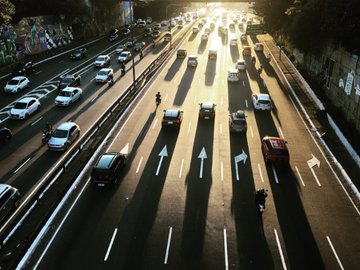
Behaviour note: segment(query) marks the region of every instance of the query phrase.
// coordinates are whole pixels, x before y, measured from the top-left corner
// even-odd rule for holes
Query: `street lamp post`
[[[175,4],[169,3],[171,4],[167,4],[166,9],[166,20],[168,20],[168,8],[172,6],[183,6],[183,4]],[[170,50],[172,47],[172,34],[170,37]],[[171,27],[171,18],[169,23],[170,23],[169,29],[171,34],[172,25]]]

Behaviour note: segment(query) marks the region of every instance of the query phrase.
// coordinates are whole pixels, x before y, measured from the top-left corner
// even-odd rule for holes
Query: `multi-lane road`
[[[265,69],[260,76],[247,58],[247,71],[241,73],[240,83],[227,83],[227,69],[234,66],[241,53],[243,44],[253,46],[256,40],[250,39],[231,49],[227,40],[215,31],[211,33],[207,42],[200,40],[203,29],[197,34],[188,34],[181,46],[187,50],[188,55],[197,54],[199,61],[197,68],[187,68],[186,60],[176,59],[175,53],[157,73],[155,79],[145,86],[144,92],[123,117],[107,145],[107,151],[128,150],[127,164],[121,175],[122,181],[112,188],[100,189],[92,187],[89,181],[89,169],[83,176],[83,187],[77,200],[68,204],[69,212],[63,219],[59,218],[53,237],[48,237],[48,242],[29,259],[28,268],[47,269],[356,269],[360,263],[359,211],[352,202],[325,157],[321,146],[308,129],[289,92],[278,84],[274,70],[265,60],[263,53],[254,53]],[[41,73],[35,75],[31,85],[41,85],[36,89],[47,94],[41,99],[42,109],[40,113],[21,123],[9,122],[16,135],[11,144],[1,150],[1,178],[26,191],[59,159],[60,153],[51,153],[41,144],[39,131],[46,121],[56,123],[71,119],[85,131],[97,117],[132,81],[131,73],[119,79],[113,87],[94,85],[95,70],[85,68],[81,71],[84,96],[80,102],[68,108],[58,108],[53,105],[56,90],[52,91],[56,75],[78,64],[64,58],[45,63]],[[272,166],[264,162],[260,142],[264,135],[285,137],[290,153],[290,166]],[[163,109],[179,108],[185,112],[180,131],[161,129]],[[229,113],[243,108],[247,116],[248,129],[246,134],[230,134],[228,126]],[[259,92],[270,94],[274,106],[271,112],[254,111],[250,95]],[[254,191],[261,186],[269,190],[265,213],[259,218],[254,205]],[[217,103],[215,121],[198,120],[199,103],[205,101]],[[145,58],[137,63],[136,70],[140,72],[157,55],[150,51]],[[107,46],[103,40],[88,47],[89,54],[99,54],[98,48]],[[207,54],[210,47],[218,50],[218,60],[208,60]],[[159,90],[162,95],[162,103],[156,110],[155,95]],[[239,29],[229,31],[229,36],[241,37]],[[20,162],[34,156],[24,166],[19,169]],[[9,104],[14,98],[8,97],[1,104]],[[112,66],[117,67],[116,58],[112,56]],[[238,158],[242,153],[247,159]],[[53,78],[44,82],[44,78]]]

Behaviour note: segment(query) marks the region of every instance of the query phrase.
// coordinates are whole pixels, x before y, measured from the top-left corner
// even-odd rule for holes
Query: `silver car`
[[[15,76],[17,77],[13,77],[10,81],[8,81],[4,88],[5,93],[17,93],[30,86],[30,82],[27,77],[21,76]]]
[[[80,133],[80,129],[78,125],[76,123],[72,122],[65,122],[58,126],[52,134],[50,139],[48,142],[48,147],[50,150],[63,151],[68,149],[71,143],[72,143],[79,137]]]
[[[4,220],[13,210],[17,208],[19,204],[20,196],[19,191],[15,188],[9,185],[5,184],[0,184],[0,222]]]

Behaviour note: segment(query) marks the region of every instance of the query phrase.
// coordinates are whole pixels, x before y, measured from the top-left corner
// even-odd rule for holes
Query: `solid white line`
[[[225,180],[224,179],[223,167],[223,163],[222,160],[220,166],[221,164],[221,181]]]
[[[243,85],[245,88],[245,82],[243,80]]]
[[[184,159],[182,159],[179,173],[179,178],[181,178],[182,174],[183,167],[184,161]]]
[[[246,108],[250,107],[248,105],[248,102],[246,98],[245,101]]]
[[[299,177],[299,178],[301,181],[303,186],[305,187],[305,184],[299,171],[296,165],[295,168]]]
[[[143,157],[141,156],[139,163],[136,170],[136,173],[138,173],[141,165],[142,163]]]
[[[272,167],[273,174],[274,174],[275,181],[278,185],[279,183],[276,171],[274,166],[272,164],[271,168]]]
[[[287,268],[285,261],[285,260],[281,246],[281,244],[276,230],[274,227],[274,231],[276,239],[276,240],[278,247],[279,253],[281,258],[283,269],[286,270]]]
[[[229,268],[228,259],[228,255],[227,240],[226,228],[224,228],[224,248],[225,264],[225,270],[228,270]]]
[[[95,96],[90,102],[92,103],[93,102],[99,97],[97,96]]]
[[[338,263],[341,269],[344,270],[344,268],[341,262],[335,249],[329,237],[330,236],[326,236],[327,239],[331,248]]]
[[[155,129],[156,123],[157,125],[158,118],[156,118],[153,125],[152,129]]]
[[[279,131],[281,137],[284,138],[284,137],[281,127],[278,127]]]
[[[43,70],[38,70],[40,71],[35,72],[36,75],[41,73],[42,71]]]
[[[311,171],[319,187],[321,187],[321,183],[320,183],[318,178],[313,168],[310,168]]]
[[[42,119],[44,117],[40,117],[40,118],[34,121],[31,125],[32,127],[34,125]]]
[[[190,121],[189,123],[187,133],[188,135],[190,133],[191,123]]]
[[[264,182],[264,181],[261,169],[259,162],[258,164],[258,168],[260,175],[261,181]]]
[[[107,261],[108,257],[112,247],[114,240],[116,236],[117,232],[118,229],[116,227],[114,231],[110,242],[105,256],[104,261]]]
[[[29,161],[30,161],[31,158],[28,158],[23,164],[14,171],[14,175],[15,174],[24,166],[25,166],[25,164]]]
[[[253,139],[254,137],[252,126],[250,126],[250,130],[251,136]]]
[[[172,227],[170,227],[169,230],[167,245],[165,257],[164,262],[164,264],[167,264],[169,252],[170,245],[171,241],[172,231]]]
[[[222,124],[220,122],[220,134],[222,134]]]

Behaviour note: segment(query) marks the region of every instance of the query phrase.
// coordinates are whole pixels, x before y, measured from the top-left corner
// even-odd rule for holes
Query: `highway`
[[[40,269],[356,269],[360,262],[359,210],[354,206],[335,175],[318,142],[308,129],[291,95],[279,84],[272,66],[265,62],[264,53],[256,53],[257,59],[265,67],[260,76],[247,56],[247,71],[241,73],[240,82],[233,83],[227,82],[227,68],[234,67],[245,43],[253,47],[255,40],[250,39],[234,48],[230,48],[228,40],[218,34],[216,27],[206,43],[200,39],[203,29],[197,34],[189,33],[181,47],[187,49],[188,55],[197,54],[199,61],[197,68],[188,68],[185,60],[177,59],[173,54],[125,115],[106,147],[107,152],[128,149],[127,165],[121,174],[121,181],[115,187],[95,189],[89,182],[90,169],[86,171],[82,180],[84,189],[79,189],[79,199],[67,205],[70,212],[57,224],[58,229],[45,248],[38,250],[26,267]],[[8,165],[0,167],[0,176],[27,193],[38,179],[58,160],[61,153],[51,153],[41,144],[39,131],[46,121],[56,123],[71,119],[85,131],[97,117],[132,81],[130,71],[112,87],[96,85],[93,80],[95,72],[92,68],[81,71],[84,95],[81,101],[68,108],[56,108],[53,104],[56,91],[43,98],[41,111],[22,124],[11,122],[9,126],[19,134],[1,153],[1,160]],[[286,138],[290,154],[290,166],[273,166],[265,163],[261,149],[261,138],[267,135]],[[161,129],[163,109],[179,108],[185,112],[180,131]],[[228,126],[229,113],[243,108],[247,116],[248,129],[246,134],[230,134]],[[258,92],[270,94],[274,106],[271,112],[254,111],[250,95]],[[48,62],[41,76],[51,78],[76,64],[67,60],[61,61]],[[261,187],[269,190],[265,213],[259,218],[254,205],[254,191]],[[198,116],[199,104],[205,101],[217,103],[215,121],[200,120]],[[136,64],[136,71],[141,72],[156,55],[149,52],[143,61]],[[218,51],[218,60],[207,60],[208,49],[216,47]],[[161,92],[163,98],[160,106],[156,108],[154,100],[157,91]],[[20,161],[32,156],[36,158],[17,171]],[[52,89],[55,78],[40,84]],[[230,33],[240,39],[241,32],[237,28]],[[14,99],[10,97],[1,103],[2,107]],[[244,153],[248,158],[239,160],[239,155]],[[105,45],[96,43],[94,50]],[[118,66],[112,56],[112,67]],[[206,157],[198,158],[205,151]],[[115,78],[120,75],[118,68]]]

